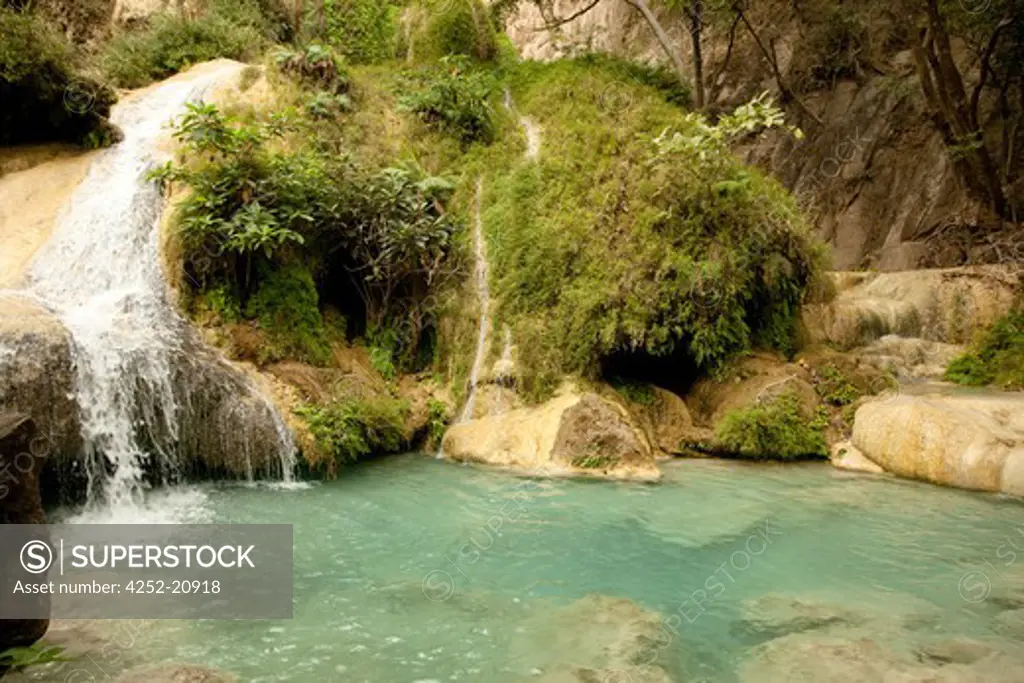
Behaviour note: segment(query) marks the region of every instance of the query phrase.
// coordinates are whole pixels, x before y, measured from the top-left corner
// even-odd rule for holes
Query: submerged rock
[[[629,478],[657,478],[659,474],[648,443],[625,409],[592,393],[581,393],[567,389],[556,397],[536,407],[514,409],[502,414],[454,425],[443,438],[443,455],[454,460],[478,462],[520,469],[539,474],[585,474]]]
[[[854,625],[864,621],[864,615],[840,605],[809,599],[804,597],[776,594],[769,594],[756,599],[744,602],[742,622],[746,629],[756,634],[778,636],[812,630],[839,624]]]
[[[235,683],[238,679],[234,676],[225,672],[199,665],[185,664],[172,664],[168,665],[144,666],[133,668],[123,673],[114,679],[114,683]]]
[[[960,390],[954,395],[931,394],[915,396],[904,395],[864,404],[856,412],[852,443],[869,459],[893,474],[961,488],[1024,495],[1024,395]]]
[[[1001,634],[1009,638],[1019,641],[1024,642],[1024,609],[1018,609],[1000,613],[995,620],[995,626],[997,631]]]
[[[531,679],[551,683],[673,683],[666,669],[670,657],[662,652],[671,646],[673,637],[664,627],[661,615],[645,609],[628,599],[592,594],[564,607],[539,614],[525,622],[521,630],[522,637],[512,642],[509,660],[522,663],[521,667],[532,672]]]
[[[893,683],[901,679],[894,676],[901,671],[909,671],[911,663],[885,648],[871,638],[854,636],[851,632],[832,635],[794,634],[775,639],[753,649],[740,666],[740,680],[744,683]]]

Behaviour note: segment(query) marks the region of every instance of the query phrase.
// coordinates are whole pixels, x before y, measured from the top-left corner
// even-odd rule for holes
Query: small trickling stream
[[[236,77],[241,65],[226,63],[202,70],[197,76],[172,79],[115,106],[112,119],[124,131],[124,141],[100,155],[58,219],[53,237],[36,257],[29,271],[29,293],[59,317],[70,333],[91,506],[111,510],[140,508],[143,503],[143,475],[147,464],[171,477],[183,459],[211,449],[209,434],[221,432],[224,452],[249,460],[235,470],[253,471],[252,452],[271,433],[269,448],[277,453],[275,478],[291,479],[295,447],[280,414],[244,374],[233,368],[202,344],[196,333],[174,310],[160,264],[160,224],[164,201],[160,188],[145,176],[158,160],[160,140],[167,135],[167,123],[216,82]],[[258,424],[273,425],[269,432]]]

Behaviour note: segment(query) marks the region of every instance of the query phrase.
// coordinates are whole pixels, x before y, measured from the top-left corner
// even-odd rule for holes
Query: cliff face
[[[800,100],[786,102],[787,120],[801,127],[806,136],[800,141],[787,134],[771,134],[738,152],[774,173],[807,206],[822,236],[832,245],[836,270],[863,268],[896,270],[1004,261],[1024,257],[1024,245],[1011,235],[1008,249],[992,249],[990,235],[978,240],[979,226],[985,223],[984,209],[961,185],[940,131],[931,119],[916,73],[908,37],[913,32],[895,8],[880,7],[865,14],[871,44],[853,57],[853,73],[823,79],[814,69],[828,59],[813,50],[824,29],[793,8],[799,3],[764,2],[751,9],[751,22],[776,55],[779,70]],[[592,10],[552,31],[545,28],[545,18],[532,2],[520,2],[507,19],[506,31],[526,58],[546,60],[595,50],[649,62],[670,61],[639,11],[623,0],[602,0]],[[766,90],[778,95],[779,87],[770,64],[743,25],[709,9],[702,36],[707,111],[712,114],[737,105]],[[683,14],[657,10],[658,17],[692,75],[692,45],[689,19]],[[556,0],[552,17],[569,18],[589,4],[589,0]],[[954,53],[967,81],[977,72],[963,43],[953,40]]]

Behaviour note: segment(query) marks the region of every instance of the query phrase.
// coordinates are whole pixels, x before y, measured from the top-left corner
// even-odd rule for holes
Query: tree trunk
[[[685,65],[679,52],[673,45],[669,36],[648,4],[646,0],[623,0],[628,4],[640,11],[646,21],[654,33],[661,47],[672,63],[675,71],[681,83],[687,84],[687,73]]]
[[[697,109],[704,109],[706,102],[703,68],[702,41],[704,7],[703,0],[692,0],[690,11],[691,27],[690,32],[693,52],[694,80],[694,104]]]

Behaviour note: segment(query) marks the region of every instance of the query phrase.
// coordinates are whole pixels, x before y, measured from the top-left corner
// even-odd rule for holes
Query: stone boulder
[[[58,319],[28,299],[12,296],[0,296],[0,410],[18,412],[31,417],[37,431],[34,453],[45,450],[47,457],[61,460],[79,453],[81,442],[78,409],[74,396],[74,374],[69,335]]]
[[[852,440],[853,445],[870,460],[892,474],[959,488],[1024,495],[1024,394],[961,390],[944,395],[941,387],[921,395],[900,395],[865,403],[856,411]]]
[[[39,486],[39,477],[46,458],[45,452],[33,453],[33,444],[37,438],[34,424],[27,415],[0,411],[0,522],[7,524],[46,524],[46,519],[41,500]],[[31,645],[44,635],[50,623],[47,619],[0,620],[0,652],[8,648]],[[25,575],[18,563],[18,554],[10,551],[0,562],[0,585],[5,595],[9,596],[12,589],[11,579],[22,579]],[[41,601],[48,606],[48,596],[39,596]]]
[[[678,395],[660,387],[650,386],[652,393],[649,400],[641,402],[627,400],[616,394],[617,398],[625,401],[630,412],[636,419],[647,435],[651,444],[665,455],[677,455],[685,452],[685,445],[694,433],[693,420],[684,400]]]
[[[477,462],[512,468],[539,474],[584,474],[622,478],[656,478],[660,475],[645,436],[624,408],[593,393],[564,388],[556,397],[539,406],[514,409],[504,413],[458,424],[449,429],[443,440],[443,456],[454,460]]]

